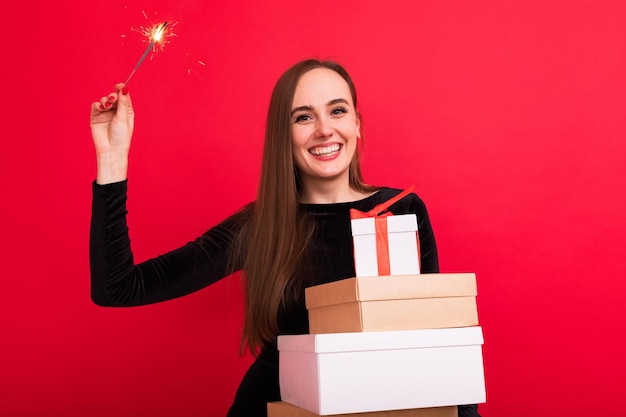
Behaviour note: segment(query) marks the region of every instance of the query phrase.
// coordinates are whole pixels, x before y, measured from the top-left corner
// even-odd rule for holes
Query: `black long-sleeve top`
[[[93,199],[90,241],[91,297],[96,304],[104,306],[134,306],[158,302],[182,296],[201,289],[228,275],[233,266],[229,264],[230,255],[242,221],[246,221],[249,211],[240,211],[226,219],[194,240],[175,250],[138,264],[134,263],[126,219],[127,181],[104,185],[93,184]],[[301,204],[314,223],[314,234],[308,248],[307,263],[300,268],[301,282],[305,286],[317,285],[355,276],[355,272],[350,217],[350,208],[365,212],[397,195],[401,190],[384,187],[369,197],[353,202],[330,204]],[[229,415],[265,415],[265,403],[280,399],[278,391],[278,352],[274,343],[263,348],[257,360],[242,382]],[[422,273],[439,273],[437,249],[433,232],[425,204],[416,194],[411,193],[388,208],[394,215],[413,214],[417,216],[420,247],[420,264]],[[279,312],[278,322],[281,334],[308,334],[308,317],[304,301],[304,288],[301,288],[300,299],[296,304]],[[459,417],[478,416],[476,405],[459,406]],[[271,387],[263,390],[259,386]]]

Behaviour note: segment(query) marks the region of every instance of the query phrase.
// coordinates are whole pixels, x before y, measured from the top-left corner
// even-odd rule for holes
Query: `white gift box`
[[[351,223],[354,247],[355,268],[357,277],[388,275],[412,275],[420,273],[418,242],[417,232],[418,228],[416,214],[411,214],[380,217],[375,217],[352,219]],[[383,257],[388,256],[390,272],[386,273],[379,270],[379,261],[381,254],[377,252],[377,240],[376,225],[376,221],[386,221],[388,245],[384,248],[387,252]]]
[[[481,326],[460,328],[354,333],[317,334],[282,336],[278,337],[280,390],[283,401],[320,415],[328,415],[483,403],[486,399],[482,353],[483,336]]]

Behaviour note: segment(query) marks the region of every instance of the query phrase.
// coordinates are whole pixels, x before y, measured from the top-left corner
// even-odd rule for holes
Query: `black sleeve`
[[[459,405],[458,408],[458,417],[480,417],[479,413],[478,412],[478,405]]]
[[[178,249],[136,265],[132,254],[126,218],[127,180],[116,183],[104,185],[93,184],[92,217],[91,221],[90,240],[91,296],[94,303],[103,306],[133,306],[154,303],[182,296],[198,290],[228,275],[233,266],[230,266],[230,257],[241,213],[233,216],[211,229],[195,240]]]

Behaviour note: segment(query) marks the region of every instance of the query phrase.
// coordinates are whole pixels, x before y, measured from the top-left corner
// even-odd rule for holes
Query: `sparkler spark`
[[[165,20],[165,22],[149,27],[141,27],[138,31],[151,41],[130,74],[125,82],[126,86],[139,67],[151,51],[156,53],[156,47],[158,46],[162,49],[168,35],[173,35],[170,33],[166,32],[169,22]]]

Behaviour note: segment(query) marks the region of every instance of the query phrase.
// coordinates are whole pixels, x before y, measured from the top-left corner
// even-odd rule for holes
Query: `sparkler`
[[[150,42],[148,46],[128,77],[125,83],[127,85],[137,70],[156,44],[162,42],[164,38],[165,32],[168,25],[168,21],[167,21],[155,26],[151,29],[145,30],[144,28],[144,33],[149,36]]]

